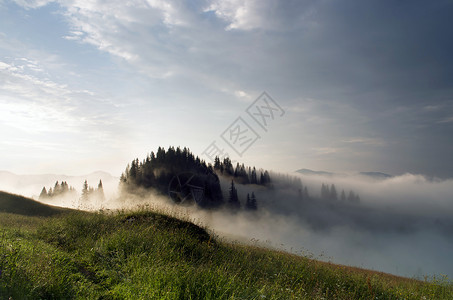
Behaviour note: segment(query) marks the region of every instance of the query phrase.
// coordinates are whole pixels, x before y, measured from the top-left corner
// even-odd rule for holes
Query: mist
[[[121,202],[136,205],[156,205],[161,209],[183,216],[203,226],[222,239],[279,249],[325,261],[371,269],[403,276],[422,279],[443,274],[453,277],[453,262],[450,257],[453,252],[453,239],[452,203],[453,187],[452,180],[432,180],[420,175],[407,174],[382,180],[359,175],[349,176],[300,176],[303,186],[308,188],[310,199],[300,198],[299,185],[289,183],[274,174],[273,188],[268,188],[257,185],[246,185],[236,184],[239,198],[244,207],[247,193],[255,192],[258,203],[258,211],[219,209],[221,210],[202,210],[194,206],[177,206],[165,195],[153,194],[147,198],[126,195],[116,204],[121,207]],[[320,198],[320,190],[322,183],[335,185],[339,193],[343,190],[353,190],[360,195],[360,202],[354,203],[328,200]],[[225,200],[227,200],[231,177],[219,176]]]
[[[244,208],[247,193],[255,192],[258,205],[258,211],[220,209],[212,210],[203,210],[194,205],[190,206],[177,205],[166,195],[146,190],[134,195],[120,192],[117,178],[103,177],[106,199],[102,202],[93,201],[87,208],[91,210],[108,209],[132,209],[138,207],[146,207],[188,219],[206,228],[221,239],[244,242],[272,248],[276,248],[330,262],[366,268],[408,277],[422,278],[443,274],[453,277],[453,263],[451,256],[453,249],[453,180],[430,179],[421,175],[407,174],[385,179],[377,179],[359,175],[312,176],[292,174],[292,178],[301,178],[302,186],[278,174],[272,174],[272,187],[236,184],[239,198]],[[33,180],[26,181],[22,177],[20,186],[11,178],[7,180],[4,173],[0,189],[36,198],[43,186],[51,187],[56,177],[42,176],[40,183],[36,174]],[[334,184],[338,193],[351,190],[360,195],[360,202],[353,202],[321,198],[321,187],[323,183],[330,186]],[[228,190],[232,178],[219,176],[224,198],[228,200]],[[73,201],[66,199],[55,199],[49,204],[77,208]],[[64,180],[80,190],[84,177],[68,177]],[[300,187],[308,189],[309,197],[300,196]],[[96,184],[99,179],[92,178],[90,185]]]

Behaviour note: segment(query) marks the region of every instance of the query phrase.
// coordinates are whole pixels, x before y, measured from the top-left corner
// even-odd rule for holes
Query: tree
[[[257,210],[257,203],[256,198],[254,193],[253,191],[251,196],[250,198],[248,193],[247,196],[247,202],[246,209],[251,210]]]
[[[81,199],[83,201],[88,201],[88,199],[90,192],[90,187],[88,185],[87,180],[85,180],[83,185]]]
[[[250,209],[251,204],[250,200],[251,202],[250,198],[250,195],[251,194],[247,193],[246,204],[246,209]]]
[[[47,191],[45,187],[44,186],[39,196],[39,200],[42,200],[48,198],[48,196]]]
[[[351,190],[349,193],[347,201],[348,200],[349,202],[356,203],[360,202],[360,197],[357,195]]]
[[[232,179],[229,193],[229,199],[228,203],[231,209],[238,209],[240,208],[240,204],[237,193],[237,189],[236,189],[233,181]]]
[[[221,169],[220,168],[220,164],[221,164],[220,160],[218,156],[216,156],[214,160],[214,168],[217,170]]]
[[[60,186],[58,181],[57,180],[54,186],[53,193],[53,195],[57,196],[61,194],[62,192],[61,186]]]
[[[100,180],[98,186],[97,191],[96,189],[96,194],[98,198],[99,202],[100,200],[101,202],[105,200],[105,197],[103,187],[102,180]]]
[[[258,184],[257,176],[256,172],[256,168],[254,166],[251,173],[251,184]]]
[[[334,184],[332,184],[330,190],[330,199],[332,200],[336,200],[338,199],[336,189]]]

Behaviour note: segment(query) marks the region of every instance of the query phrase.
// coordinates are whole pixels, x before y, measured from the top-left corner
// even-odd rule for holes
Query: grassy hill
[[[0,191],[0,212],[11,213],[23,215],[28,216],[51,216],[65,212],[71,211],[69,209],[61,208],[43,204],[34,200],[22,196],[11,194],[6,192]]]
[[[325,263],[273,250],[224,242],[214,237],[201,227],[190,222],[148,210],[98,213],[76,212],[45,217],[27,216],[0,212],[0,299],[102,299],[453,299],[453,288],[450,283],[439,281],[423,282],[370,271]]]

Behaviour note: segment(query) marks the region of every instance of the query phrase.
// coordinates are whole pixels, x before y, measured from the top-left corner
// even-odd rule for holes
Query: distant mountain
[[[329,172],[323,171],[316,171],[308,169],[300,169],[295,172],[305,175],[315,175],[328,176],[332,176],[337,175],[337,174]]]
[[[370,177],[377,179],[384,179],[391,178],[394,176],[392,175],[380,172],[361,172],[358,174]]]
[[[308,169],[300,169],[295,172],[305,175],[310,176],[350,176],[359,175],[369,177],[375,179],[384,179],[391,178],[394,176],[389,174],[388,174],[380,172],[376,172],[372,171],[368,172],[361,172],[354,174],[348,174],[350,175],[323,171],[316,171]]]

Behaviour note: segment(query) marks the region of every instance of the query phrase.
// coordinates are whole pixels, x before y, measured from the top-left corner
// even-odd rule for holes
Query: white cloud
[[[0,62],[0,110],[2,129],[2,135],[6,140],[15,141],[19,138],[29,138],[33,134],[37,134],[36,139],[43,135],[50,135],[49,142],[54,141],[58,144],[58,134],[62,134],[76,138],[81,134],[85,135],[87,139],[97,139],[111,142],[111,136],[116,135],[119,126],[116,122],[118,117],[114,114],[115,108],[108,102],[101,98],[94,92],[87,90],[78,90],[65,83],[59,82],[48,73],[43,65],[39,64],[36,60],[22,57],[8,62]],[[30,146],[34,140],[29,140]]]
[[[386,143],[382,140],[377,138],[356,137],[348,139],[342,141],[345,143],[354,144],[360,144],[376,146],[380,146],[385,144]]]
[[[316,147],[311,149],[318,155],[328,155],[339,152],[341,150],[340,148],[330,147]]]
[[[439,123],[453,123],[453,116],[445,118],[444,119],[438,122]]]
[[[21,6],[27,9],[35,9],[40,7],[45,6],[50,3],[55,2],[55,0],[15,0],[16,3]]]
[[[228,0],[226,1],[215,1],[205,9],[208,11],[214,11],[218,17],[228,22],[229,24],[226,28],[227,30],[236,29],[249,30],[263,27],[265,24],[265,16],[261,10],[264,8],[262,6],[265,1],[261,1],[249,0],[245,1],[235,0]]]

